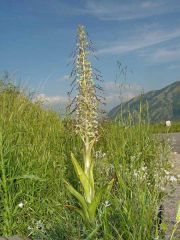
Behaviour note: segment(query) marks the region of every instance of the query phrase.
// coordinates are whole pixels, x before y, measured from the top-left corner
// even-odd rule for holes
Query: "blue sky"
[[[118,104],[121,100],[126,100],[144,90],[145,92],[154,89],[159,89],[175,81],[180,81],[180,1],[178,0],[111,0],[30,0],[0,0],[0,72],[8,71],[13,78],[33,90],[37,91],[37,94],[54,104],[63,104],[66,100],[66,93],[70,88],[70,82],[66,79],[72,68],[67,66],[71,53],[75,47],[75,41],[76,31],[78,24],[82,24],[86,26],[88,32],[97,50],[96,54],[100,60],[93,63],[102,73],[104,81],[103,85],[109,108]],[[126,83],[121,89],[115,82],[117,74],[118,76],[118,83],[125,81],[118,70],[117,61],[121,62],[124,69],[127,65],[127,78]]]

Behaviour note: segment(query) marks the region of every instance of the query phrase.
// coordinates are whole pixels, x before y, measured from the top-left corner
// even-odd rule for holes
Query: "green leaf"
[[[90,192],[91,186],[87,176],[86,175],[83,170],[74,156],[73,152],[72,154],[71,152],[71,158],[73,165],[75,169],[76,174],[78,177],[84,189],[85,195],[88,199],[90,196]]]
[[[28,175],[19,176],[7,179],[9,181],[18,180],[27,179],[39,181],[46,181],[44,179],[37,177],[39,176],[31,175],[26,174]]]
[[[76,189],[75,191],[75,188],[65,180],[64,181],[64,182],[66,186],[66,187],[69,191],[79,202],[79,203],[81,206],[83,210],[84,214],[84,218],[89,219],[88,208],[88,207],[84,198]],[[76,209],[75,209],[76,211],[78,210]],[[79,210],[78,212],[80,213]]]

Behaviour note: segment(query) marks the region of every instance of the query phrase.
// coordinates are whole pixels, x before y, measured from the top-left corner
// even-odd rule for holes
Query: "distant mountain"
[[[121,116],[126,117],[128,116],[129,112],[137,114],[138,113],[140,108],[140,103],[141,105],[141,109],[142,109],[144,110],[142,111],[147,113],[147,105],[148,107],[148,112],[149,118],[151,122],[159,122],[167,120],[180,120],[180,81],[177,81],[170,85],[166,86],[166,87],[159,90],[151,91],[147,93],[137,97],[135,97],[130,100],[119,105],[115,107],[108,113],[109,117],[113,119],[118,118]]]

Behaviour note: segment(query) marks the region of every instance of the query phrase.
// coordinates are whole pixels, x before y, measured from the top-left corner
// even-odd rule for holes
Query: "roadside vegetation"
[[[158,124],[153,124],[152,123],[151,128],[154,133],[173,133],[180,132],[180,121],[172,121],[170,128],[169,126],[168,128],[165,124],[165,122],[157,123]]]
[[[160,216],[161,206],[167,194],[166,185],[177,178],[171,174],[171,163],[169,159],[170,149],[166,142],[156,139],[150,126],[140,117],[136,126],[127,120],[125,125],[122,121],[115,122],[99,119],[95,131],[98,131],[98,136],[91,150],[91,164],[93,158],[93,172],[82,172],[87,159],[83,159],[87,156],[83,150],[85,145],[82,140],[84,123],[80,122],[82,128],[75,131],[74,119],[68,117],[63,119],[58,113],[43,108],[40,102],[32,100],[32,96],[22,91],[9,81],[2,80],[0,86],[0,174],[1,178],[0,185],[0,235],[5,236],[19,235],[28,237],[35,240],[73,240],[78,239],[117,240],[145,240],[164,239],[165,227]],[[82,179],[76,179],[87,173],[92,182],[86,178],[90,192],[85,192],[86,188]],[[92,211],[94,215],[83,215]],[[94,131],[93,126],[90,124],[90,130]],[[82,101],[80,106],[85,107]],[[73,155],[78,161],[74,160]],[[95,194],[91,195],[93,190]]]

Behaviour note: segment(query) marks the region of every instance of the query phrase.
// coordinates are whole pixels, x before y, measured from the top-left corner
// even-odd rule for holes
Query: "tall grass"
[[[0,204],[1,208],[0,215],[0,234],[5,236],[13,234],[28,233],[28,228],[34,228],[34,224],[40,220],[47,223],[51,226],[52,222],[63,219],[61,214],[63,207],[62,199],[64,195],[62,180],[66,167],[65,160],[64,130],[62,122],[57,114],[47,110],[43,110],[38,103],[34,104],[21,93],[15,90],[8,88],[0,93],[0,104],[1,150],[1,185]],[[23,203],[23,208],[18,207],[18,203]]]
[[[106,226],[105,224],[106,233],[104,239],[134,239],[138,240],[147,239],[154,239],[158,232],[156,233],[158,226],[158,211],[164,197],[164,193],[162,190],[165,183],[164,180],[164,169],[170,168],[168,160],[168,149],[157,143],[150,131],[146,125],[139,125],[126,127],[120,127],[119,124],[110,124],[108,127],[104,128],[102,143],[102,151],[107,154],[106,172],[109,169],[108,175],[111,174],[116,176],[116,184],[109,200],[109,206],[105,206],[105,217],[103,217],[103,223],[105,220]]]
[[[73,152],[83,165],[82,152],[82,143],[80,138],[72,133],[73,123],[61,118],[58,114],[50,110],[44,110],[40,103],[34,103],[19,90],[3,83],[0,94],[0,174],[1,178],[0,185],[0,235],[9,236],[14,234],[28,236],[34,239],[105,239],[142,240],[153,239],[159,234],[158,227],[158,210],[165,194],[163,188],[166,183],[164,169],[171,168],[168,159],[168,149],[165,144],[155,139],[147,125],[142,124],[121,126],[121,123],[103,123],[100,129],[100,139],[93,153],[95,160],[95,172],[96,186],[100,187],[114,177],[115,181],[112,191],[104,197],[98,209],[96,223],[94,229],[87,232],[80,217],[72,213],[68,206],[78,204],[65,189],[63,182],[63,177],[71,182],[77,190],[81,190],[76,178],[70,158],[70,152]]]

